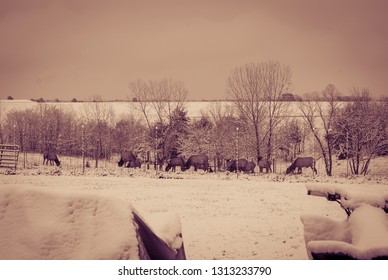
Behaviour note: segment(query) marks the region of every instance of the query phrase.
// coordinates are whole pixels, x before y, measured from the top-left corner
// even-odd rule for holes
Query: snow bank
[[[7,185],[0,188],[0,259],[138,259],[139,257],[135,226],[132,221],[133,217],[132,208],[127,202],[112,198],[78,192],[71,192],[60,190],[55,191],[46,189],[23,187],[19,185]]]

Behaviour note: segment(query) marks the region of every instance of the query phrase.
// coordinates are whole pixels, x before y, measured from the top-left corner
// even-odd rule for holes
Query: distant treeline
[[[36,102],[42,103],[47,102],[88,102],[92,101],[97,102],[128,102],[128,99],[101,100],[84,100],[73,98],[70,100],[62,100],[58,98],[52,99],[45,99],[42,97],[38,98],[32,98],[29,100]],[[291,101],[289,102],[298,101],[323,101],[318,97],[310,96],[306,96],[302,97],[302,96],[290,93],[285,93],[277,100],[284,101]],[[353,102],[357,100],[356,96],[350,95],[340,95],[336,97],[336,101]],[[207,101],[211,102],[212,101],[216,102],[219,101],[231,101],[227,99],[218,99],[214,100],[208,99],[203,99],[201,100],[187,100],[187,102],[191,102],[202,101],[202,102]],[[369,98],[370,101],[374,100],[377,101],[387,101],[388,97],[381,97],[379,98]],[[14,100],[13,96],[8,96],[6,100]],[[137,102],[136,98],[134,98],[131,102]]]
[[[153,107],[136,117],[130,114],[118,116],[114,116],[112,104],[103,102],[85,103],[82,114],[76,114],[53,104],[40,104],[35,107],[11,112],[1,118],[0,143],[14,143],[20,146],[20,151],[36,152],[41,153],[48,149],[55,149],[59,155],[81,156],[83,152],[90,158],[108,158],[124,150],[132,150],[142,159],[146,158],[147,150],[153,157],[156,153],[166,160],[175,156],[183,155],[187,156],[202,152],[208,154],[211,159],[215,157],[224,159],[237,157],[257,161],[257,148],[255,140],[255,131],[248,120],[249,116],[244,115],[236,106],[231,107],[218,103],[204,111],[199,119],[189,119],[184,104],[169,111],[165,110],[156,111],[157,106]],[[269,115],[260,116],[260,156],[290,161],[300,154],[308,154],[328,158],[335,157],[340,153],[352,154],[352,172],[356,174],[366,173],[371,159],[376,156],[387,154],[388,148],[388,102],[359,101],[347,103],[345,107],[335,109],[329,128],[323,123],[328,120],[329,112],[324,113],[319,121],[319,102],[303,102],[299,104],[305,118],[277,117],[275,126],[270,129]],[[147,114],[152,114],[159,116],[155,121],[146,122]]]

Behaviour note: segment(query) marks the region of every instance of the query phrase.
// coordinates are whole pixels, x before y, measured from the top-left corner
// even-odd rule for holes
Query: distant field
[[[28,100],[0,100],[1,107],[1,111],[4,117],[9,111],[16,110],[22,110],[28,108],[34,108],[40,105],[44,105],[57,106],[65,110],[74,111],[76,115],[82,116],[85,107],[86,105],[94,102],[49,102],[39,103]],[[224,106],[231,106],[234,104],[230,101],[190,101],[185,103],[185,107],[190,118],[195,119],[201,117],[202,112],[207,112],[215,103]],[[133,102],[102,102],[107,106],[111,106],[114,112],[116,117],[119,117],[126,114],[132,114],[136,116],[143,117],[139,111],[135,110],[131,104]],[[288,113],[288,117],[302,117],[298,106],[298,102],[288,102],[290,106]],[[151,121],[156,118],[156,114],[151,110],[149,111]]]

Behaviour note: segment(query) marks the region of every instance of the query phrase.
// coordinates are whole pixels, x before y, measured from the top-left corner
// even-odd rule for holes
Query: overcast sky
[[[225,99],[226,80],[232,69],[247,63],[274,60],[291,67],[293,74],[293,92],[297,94],[322,90],[331,82],[346,96],[353,87],[368,88],[374,96],[388,96],[388,0],[338,0],[222,1],[201,0],[185,1],[76,0],[0,0],[0,97],[4,100],[9,94],[15,98],[76,99],[86,99],[98,94],[104,99],[125,99],[128,95],[128,82],[140,78],[147,80],[158,80],[165,78],[183,81],[189,92],[189,99]]]

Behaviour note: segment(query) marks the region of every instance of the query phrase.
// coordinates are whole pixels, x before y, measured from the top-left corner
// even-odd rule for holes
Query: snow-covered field
[[[39,108],[40,105],[53,106],[60,108],[67,112],[72,112],[78,116],[83,116],[85,109],[91,102],[48,102],[40,103],[30,100],[21,99],[17,100],[0,100],[0,108],[5,117],[8,112],[28,109]],[[207,112],[215,106],[215,105],[224,107],[227,106],[233,106],[232,101],[188,101],[184,103],[187,111],[187,115],[192,119],[200,118],[202,114]],[[120,117],[127,114],[131,114],[138,117],[142,117],[141,113],[133,107],[130,102],[106,102],[105,105],[112,109],[116,117]],[[288,114],[294,117],[302,115],[298,107],[298,102],[291,102],[289,108]],[[155,120],[157,117],[156,112],[150,110],[149,115],[150,120]]]
[[[34,188],[43,188],[49,190],[63,190],[67,192],[77,192],[110,196],[129,202],[153,225],[152,217],[158,214],[174,211],[180,216],[184,243],[187,258],[196,260],[231,259],[248,260],[252,259],[285,260],[289,259],[300,260],[307,259],[303,230],[300,216],[304,214],[317,214],[341,220],[346,219],[346,214],[337,203],[328,201],[323,197],[308,196],[305,185],[313,182],[337,184],[345,189],[370,191],[380,193],[388,193],[388,176],[359,177],[355,178],[314,176],[308,173],[301,175],[286,176],[279,174],[253,175],[240,175],[223,173],[209,174],[198,172],[172,173],[138,170],[134,171],[113,166],[111,168],[87,169],[86,175],[49,166],[40,166],[35,168],[18,171],[16,175],[0,174],[0,187],[12,184],[15,188],[27,186]],[[0,233],[0,239],[5,237]]]

